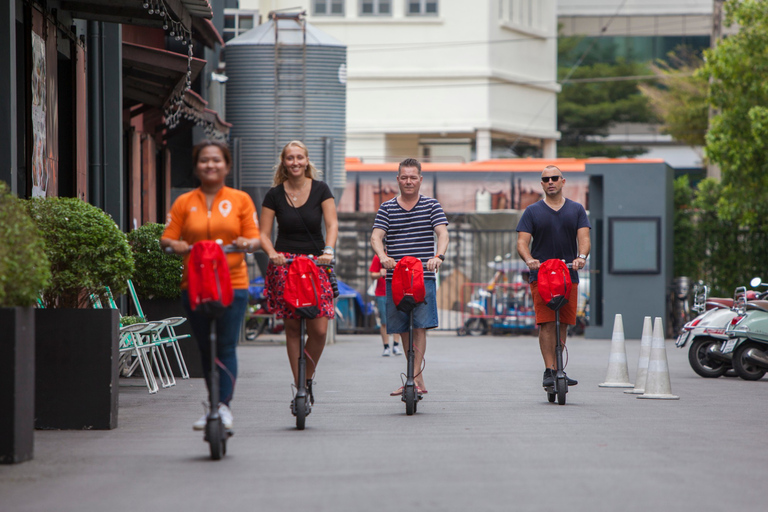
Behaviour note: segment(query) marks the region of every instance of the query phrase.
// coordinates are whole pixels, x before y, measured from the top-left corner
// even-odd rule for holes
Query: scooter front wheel
[[[416,411],[416,400],[417,402],[415,387],[411,386],[406,386],[404,393],[404,400],[406,404],[406,413],[408,416],[413,415]]]
[[[216,420],[209,420],[206,424],[206,440],[209,444],[210,452],[210,456],[212,460],[220,460],[225,452],[226,454],[226,450],[223,438],[224,433],[221,418],[217,418]]]
[[[557,401],[559,405],[565,405],[566,401],[567,383],[565,378],[559,378],[557,384]]]
[[[296,426],[298,430],[305,430],[305,422],[307,414],[307,409],[308,405],[306,396],[302,397],[297,396],[295,399]]]

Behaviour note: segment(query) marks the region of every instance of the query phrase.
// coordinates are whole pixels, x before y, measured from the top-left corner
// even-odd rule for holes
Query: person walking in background
[[[318,171],[310,160],[306,146],[301,141],[291,141],[283,147],[274,176],[274,186],[267,193],[262,204],[261,217],[261,243],[270,260],[266,273],[265,294],[269,311],[284,320],[287,351],[295,383],[298,387],[298,362],[300,346],[300,316],[286,305],[282,298],[288,270],[287,260],[303,255],[315,256],[318,265],[330,265],[334,258],[334,248],[338,234],[337,212],[333,195],[327,184],[318,180]],[[334,318],[333,290],[328,273],[320,271],[321,289],[318,317],[305,321],[308,336],[306,344],[307,364],[307,390],[313,403],[312,384],[316,368],[325,346],[328,320]],[[272,226],[277,220],[277,236],[273,245],[272,238]],[[323,224],[327,233],[323,239]]]
[[[210,321],[208,317],[191,309],[187,286],[189,252],[194,243],[205,240],[221,240],[224,245],[233,244],[249,253],[260,249],[259,231],[255,205],[248,194],[225,186],[225,180],[231,169],[232,158],[228,147],[221,142],[205,141],[194,146],[192,156],[195,176],[199,179],[200,185],[197,189],[179,196],[173,204],[160,243],[161,247],[170,249],[177,254],[184,255],[184,273],[181,285],[182,290],[182,301],[200,351],[206,384],[210,390]],[[244,253],[230,253],[226,255],[234,296],[233,302],[217,320],[217,356],[223,367],[219,375],[221,403],[218,410],[225,428],[232,429],[233,418],[230,406],[238,369],[236,350],[248,301],[248,274]],[[195,430],[204,430],[206,423],[206,413],[192,425]]]
[[[545,364],[543,387],[553,386],[556,370],[556,341],[555,312],[546,305],[538,292],[537,281],[538,269],[543,262],[549,259],[560,259],[573,264],[570,273],[573,284],[568,302],[560,311],[560,340],[565,345],[568,325],[575,325],[578,296],[578,270],[584,267],[590,251],[590,224],[583,206],[563,196],[563,188],[566,181],[558,167],[551,165],[544,168],[540,177],[545,198],[527,207],[520,219],[517,228],[518,235],[517,246],[518,253],[530,270],[529,280],[534,301],[536,321],[540,328],[539,333],[540,348]],[[566,377],[569,387],[578,384],[576,380]]]
[[[391,355],[402,355],[403,353],[398,341],[400,337],[398,333],[393,333],[393,345],[391,350],[389,344],[389,336],[387,332],[386,309],[386,282],[387,270],[383,268],[378,255],[374,255],[371,265],[369,269],[371,279],[375,281],[375,295],[377,308],[379,317],[380,329],[384,349],[381,356],[387,357]]]
[[[385,269],[391,270],[402,257],[412,256],[420,259],[425,266],[424,277],[426,300],[413,310],[413,341],[409,337],[409,315],[397,310],[392,298],[391,273],[388,273],[386,291],[387,333],[400,333],[406,351],[414,343],[415,354],[414,363],[418,373],[414,378],[419,395],[427,393],[421,368],[426,349],[426,330],[438,327],[436,296],[436,273],[444,260],[449,241],[448,222],[442,207],[435,199],[420,195],[420,189],[423,179],[420,162],[412,157],[400,162],[397,177],[400,195],[381,204],[375,218],[371,240],[371,246]],[[390,396],[401,396],[401,388],[393,392]]]

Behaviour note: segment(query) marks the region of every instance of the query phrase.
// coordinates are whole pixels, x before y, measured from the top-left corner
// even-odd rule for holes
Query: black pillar
[[[103,147],[103,175],[104,209],[113,219],[121,229],[126,230],[125,180],[122,114],[123,89],[122,84],[122,35],[121,24],[103,23],[103,80],[102,85],[103,109],[104,115],[102,119]]]
[[[3,135],[0,139],[0,155],[3,155],[3,162],[0,166],[0,179],[8,184],[12,193],[19,195],[17,180],[18,168],[17,141],[17,106],[16,71],[17,67],[16,58],[16,1],[0,2],[0,47],[0,131]]]
[[[103,139],[102,126],[102,99],[103,87],[102,76],[103,72],[102,65],[102,39],[101,34],[102,22],[89,21],[87,25],[88,34],[87,47],[88,122],[89,196],[89,202],[100,208],[104,208],[102,144]]]

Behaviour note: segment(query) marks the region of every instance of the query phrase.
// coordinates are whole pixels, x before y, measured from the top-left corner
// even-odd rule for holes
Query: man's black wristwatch
[[[438,259],[442,259],[440,260],[443,261],[445,260],[445,256],[442,254],[438,254],[434,257],[440,258]]]

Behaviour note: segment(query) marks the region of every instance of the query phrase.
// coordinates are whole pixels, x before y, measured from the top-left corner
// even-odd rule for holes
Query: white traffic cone
[[[644,393],[647,377],[648,366],[653,336],[652,331],[652,320],[650,316],[645,316],[644,320],[637,371],[634,389],[624,391],[624,393],[631,394],[640,394]]]
[[[677,400],[680,397],[671,394],[671,388],[662,321],[661,317],[656,317],[654,323],[652,343],[646,380],[643,394],[636,398]]]
[[[599,384],[599,387],[626,388],[634,387],[629,381],[622,315],[617,313],[615,317],[608,368],[605,382]]]

